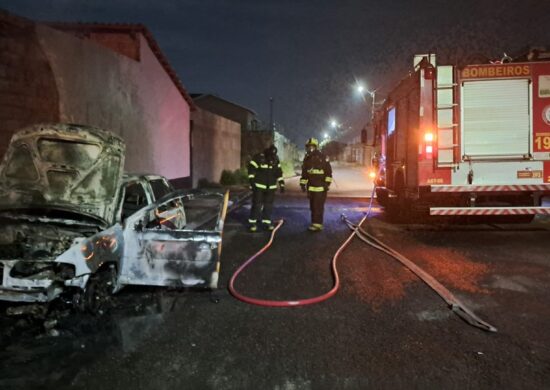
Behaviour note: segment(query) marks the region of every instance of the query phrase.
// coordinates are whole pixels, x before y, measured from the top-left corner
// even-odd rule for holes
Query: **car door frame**
[[[120,285],[143,285],[160,286],[217,288],[219,278],[223,228],[227,210],[229,193],[221,194],[190,194],[183,189],[172,193],[138,211],[126,219],[124,226],[124,250],[120,265],[119,280]],[[146,226],[159,207],[177,199],[201,199],[206,196],[211,197],[219,201],[219,208],[210,220],[216,219],[213,229],[190,229],[186,226],[181,229],[165,229]]]

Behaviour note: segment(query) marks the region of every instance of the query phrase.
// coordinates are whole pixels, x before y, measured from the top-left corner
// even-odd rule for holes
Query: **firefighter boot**
[[[270,220],[262,220],[262,226],[264,230],[270,231],[274,230],[274,227]]]
[[[308,227],[308,230],[314,232],[318,232],[323,230],[323,226],[322,224],[314,223]]]
[[[257,232],[257,223],[256,225],[257,220],[253,219],[249,219],[248,221],[249,225],[248,230],[250,232]]]

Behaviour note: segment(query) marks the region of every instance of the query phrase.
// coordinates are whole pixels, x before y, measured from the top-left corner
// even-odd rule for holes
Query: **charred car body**
[[[218,279],[222,232],[228,196],[219,194],[194,195],[172,189],[163,177],[148,175],[123,175],[125,145],[119,137],[99,129],[77,125],[55,124],[33,126],[14,134],[0,169],[0,300],[18,302],[48,302],[60,297],[68,298],[81,305],[92,305],[106,293],[113,293],[130,284],[164,286],[201,287],[216,288]]]

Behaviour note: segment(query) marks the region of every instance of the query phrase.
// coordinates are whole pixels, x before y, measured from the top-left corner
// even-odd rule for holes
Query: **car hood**
[[[125,145],[119,137],[111,133],[87,126],[62,124],[43,124],[29,127],[18,132],[13,136],[0,168],[0,210],[36,209],[67,210],[87,216],[93,216],[107,224],[113,223],[116,213],[124,162]]]

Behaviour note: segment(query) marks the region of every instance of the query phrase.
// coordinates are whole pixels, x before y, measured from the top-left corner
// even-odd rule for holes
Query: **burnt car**
[[[228,194],[190,194],[184,191],[173,191],[167,180],[159,175],[123,175],[125,145],[118,136],[100,129],[79,125],[53,124],[32,126],[16,133],[13,137],[0,169],[0,300],[16,302],[48,302],[61,297],[80,306],[93,307],[105,296],[131,284],[142,285],[217,288],[223,224],[227,207]]]

